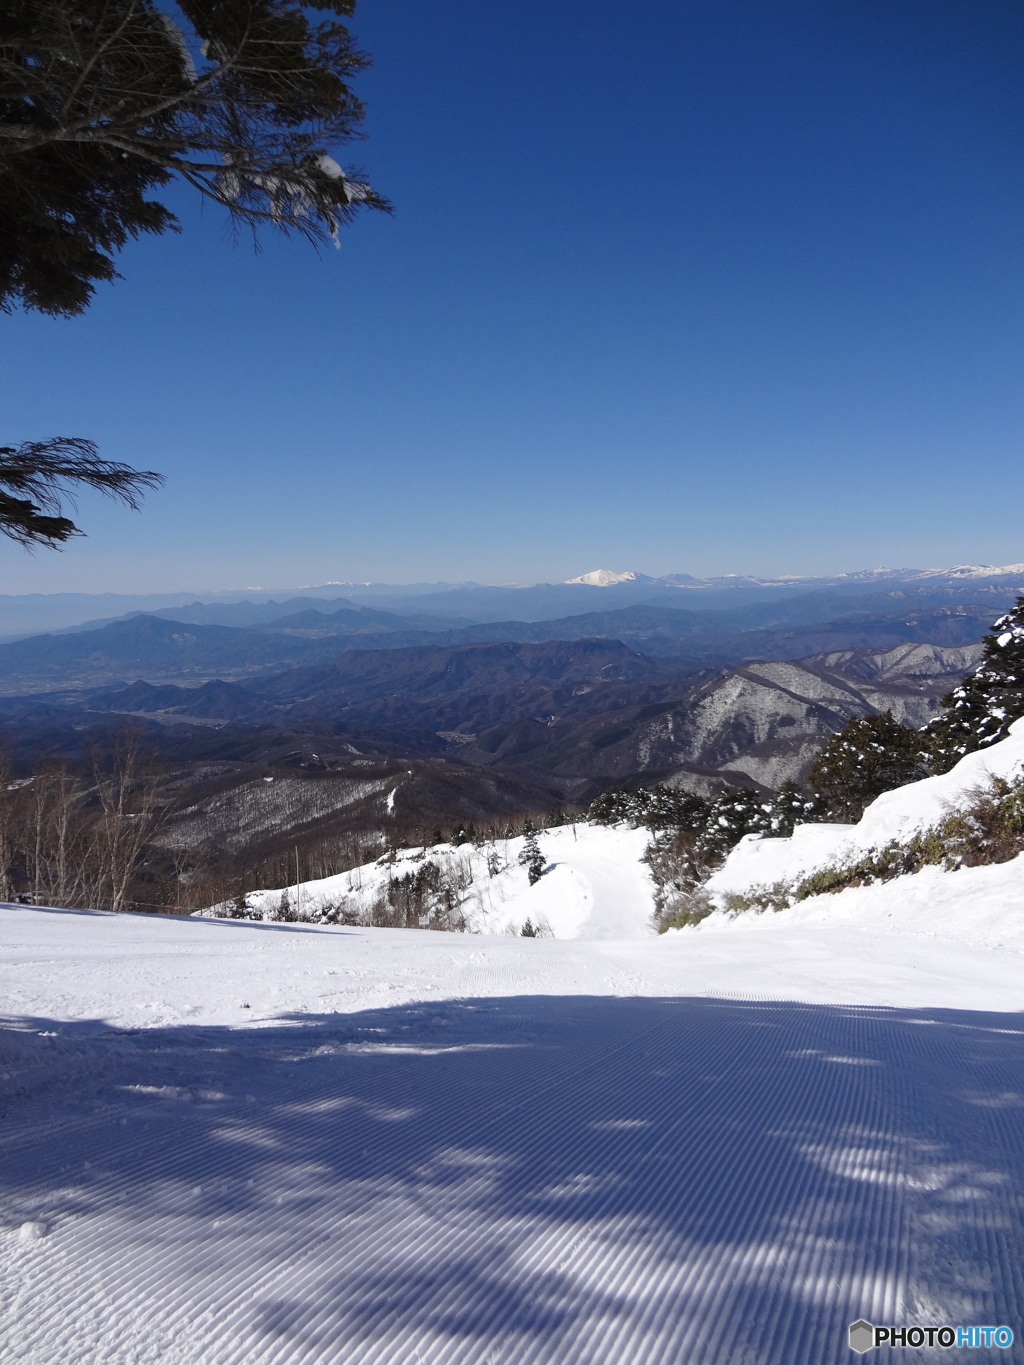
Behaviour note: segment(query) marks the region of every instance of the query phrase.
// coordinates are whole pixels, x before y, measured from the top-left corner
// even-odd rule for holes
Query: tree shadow
[[[282,1021],[270,1027],[112,1030],[97,1022],[17,1021],[0,1036],[3,1083],[3,1256],[20,1308],[18,1343],[33,1361],[130,1359],[141,1335],[170,1361],[519,1362],[711,1362],[732,1365],[848,1360],[848,1322],[1021,1323],[1021,1177],[1024,1164],[1024,1022],[1015,1015],[699,999],[635,999],[579,997],[482,998]],[[49,1235],[17,1235],[26,1222]],[[107,1309],[94,1311],[98,1283]]]

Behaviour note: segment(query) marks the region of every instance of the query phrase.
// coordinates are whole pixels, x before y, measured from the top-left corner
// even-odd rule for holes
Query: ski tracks
[[[119,1031],[41,1022],[16,1030],[3,1062],[17,1094],[4,1105],[1,1360],[84,1365],[568,1365],[811,1365],[848,1360],[845,1325],[861,1315],[875,1321],[1021,1322],[1021,1203],[1024,1030],[1015,1016],[717,999],[620,999],[577,996],[485,999],[403,1006],[244,1031],[219,1028]]]

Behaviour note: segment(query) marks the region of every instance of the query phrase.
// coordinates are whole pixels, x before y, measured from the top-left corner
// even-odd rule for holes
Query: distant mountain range
[[[138,680],[194,684],[216,679],[236,681],[301,666],[325,664],[348,652],[595,640],[617,641],[650,658],[673,662],[683,672],[733,666],[757,660],[795,660],[822,653],[854,649],[888,649],[907,642],[959,647],[978,642],[996,614],[1013,604],[1016,591],[988,583],[981,589],[954,584],[942,590],[932,587],[847,597],[833,589],[799,594],[784,599],[736,604],[728,609],[696,611],[656,605],[634,605],[539,621],[503,620],[469,626],[427,615],[405,616],[350,604],[326,612],[303,601],[280,604],[196,604],[155,614],[136,614],[103,626],[29,637],[0,646],[0,695],[116,685]],[[211,616],[253,623],[232,625],[211,623]],[[390,666],[400,672],[403,666],[396,658]]]
[[[535,642],[348,651],[329,662],[233,682],[212,681],[196,686],[138,681],[123,687],[0,699],[0,716],[16,758],[43,751],[81,758],[119,715],[144,724],[157,751],[171,762],[283,765],[289,771],[349,773],[379,759],[419,760],[439,770],[489,770],[497,782],[518,782],[522,791],[548,794],[545,800],[588,800],[606,786],[663,779],[703,793],[736,781],[768,790],[803,773],[820,744],[853,716],[888,710],[906,723],[921,725],[979,655],[977,646],[902,645],[886,650],[846,650],[793,661],[754,662],[733,670],[695,672],[639,653],[617,640]]]
[[[421,829],[426,821],[489,820],[566,801],[587,802],[607,786],[665,781],[705,793],[731,782],[767,790],[804,773],[821,744],[852,716],[888,710],[908,724],[921,725],[978,657],[978,641],[1024,589],[1024,565],[995,568],[964,566],[941,571],[877,570],[825,579],[711,579],[595,571],[567,583],[521,586],[329,584],[294,595],[252,592],[166,599],[73,597],[58,628],[0,644],[0,730],[19,771],[32,771],[44,754],[82,762],[126,716],[143,728],[163,767],[186,840],[207,827],[209,803],[230,814],[231,844],[244,851],[259,809],[264,846],[285,848],[294,837]],[[41,599],[6,599],[0,612],[40,610]]]
[[[244,589],[227,591],[141,595],[115,594],[58,594],[0,595],[0,640],[90,624],[95,626],[139,612],[170,616],[174,611],[192,613],[172,618],[202,624],[257,624],[276,616],[333,602],[335,608],[376,608],[408,617],[464,618],[455,624],[484,623],[499,620],[537,621],[630,605],[658,605],[687,610],[725,610],[750,602],[783,601],[795,595],[831,590],[842,597],[901,592],[912,598],[942,596],[958,588],[976,594],[1024,592],[1024,563],[1002,566],[960,565],[942,569],[875,569],[829,576],[756,577],[736,575],[702,578],[682,573],[654,577],[634,571],[593,570],[563,582],[526,585],[485,585],[473,582],[402,585],[367,583],[332,583],[295,590]],[[199,615],[201,607],[213,608],[210,615]]]

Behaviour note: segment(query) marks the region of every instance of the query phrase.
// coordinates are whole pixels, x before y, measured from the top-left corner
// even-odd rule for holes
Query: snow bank
[[[1016,955],[1015,971],[1024,967],[1024,854],[1007,863],[946,871],[938,867],[926,867],[915,874],[809,898],[778,912],[732,914],[721,909],[693,929],[669,932],[689,934],[733,930],[741,932],[784,934],[797,926],[854,927],[865,933],[919,938]]]
[[[386,891],[390,881],[416,874],[428,860],[439,865],[455,888],[468,931],[477,934],[518,934],[527,919],[553,938],[643,938],[652,935],[653,886],[646,867],[640,860],[648,839],[646,831],[581,824],[540,831],[537,838],[547,864],[542,878],[530,887],[526,869],[517,862],[525,841],[522,837],[482,844],[446,845],[402,850],[393,862],[384,858],[335,876],[286,887],[289,906],[303,920],[317,921],[333,909],[342,908],[353,919],[367,916],[375,900]],[[282,889],[251,892],[246,899],[254,918],[273,919],[281,903]]]
[[[866,810],[858,825],[799,825],[790,839],[771,839],[758,835],[746,835],[707,884],[712,893],[743,893],[757,886],[797,882],[822,866],[850,863],[893,841],[904,842],[938,822],[950,810],[969,804],[976,792],[996,777],[1012,781],[1024,772],[1024,718],[1012,724],[1006,739],[985,749],[964,756],[950,772],[907,785],[881,795]]]

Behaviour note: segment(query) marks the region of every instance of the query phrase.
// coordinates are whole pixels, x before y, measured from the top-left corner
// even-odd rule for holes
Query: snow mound
[[[853,862],[893,841],[902,843],[939,822],[951,810],[964,807],[994,778],[1013,780],[1024,774],[1024,718],[1011,724],[1007,738],[985,749],[966,755],[947,773],[907,785],[883,794],[870,804],[857,825],[823,824],[798,826],[789,840],[749,834],[740,842],[707,884],[711,893],[740,894],[759,886],[796,882],[822,867]]]

